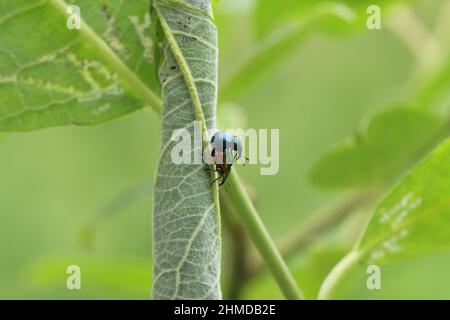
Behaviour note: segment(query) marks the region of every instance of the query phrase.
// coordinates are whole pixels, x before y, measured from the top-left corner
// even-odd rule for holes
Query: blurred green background
[[[23,298],[129,298],[148,299],[151,291],[151,230],[152,188],[116,213],[94,225],[86,225],[99,211],[124,192],[139,185],[151,185],[154,178],[159,142],[160,119],[156,113],[148,110],[100,126],[51,128],[25,133],[6,134],[0,146],[0,299]],[[219,123],[251,128],[280,128],[280,172],[273,176],[260,176],[258,166],[239,167],[239,172],[255,192],[258,209],[273,238],[278,239],[312,216],[315,211],[339,195],[339,191],[325,192],[314,186],[309,179],[309,171],[318,159],[335,145],[355,132],[369,112],[389,103],[409,98],[416,87],[417,61],[406,45],[388,28],[370,31],[365,26],[365,10],[357,10],[364,18],[360,26],[352,30],[333,32],[317,28],[297,43],[292,43],[292,50],[261,79],[242,94],[221,105]],[[352,279],[343,296],[351,298],[450,298],[450,254],[439,254],[389,266],[383,269],[383,289],[373,293],[366,289],[364,280]],[[330,269],[355,241],[366,219],[369,207],[340,224],[330,232],[314,241],[303,251],[288,261],[296,277],[303,286],[308,297],[314,297],[320,283]],[[233,71],[241,58],[252,49],[260,35],[255,23],[258,14],[256,1],[221,0],[215,10],[220,40],[220,77],[225,80]],[[241,298],[282,298],[271,277],[263,273],[245,285]],[[415,1],[411,8],[425,25],[433,26],[445,1]],[[82,272],[82,290],[66,290],[66,267],[71,264],[80,265]],[[224,247],[224,282],[226,287],[227,263],[229,248]]]

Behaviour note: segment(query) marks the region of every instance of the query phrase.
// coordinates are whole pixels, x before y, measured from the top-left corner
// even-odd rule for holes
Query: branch
[[[316,213],[312,214],[310,220],[298,228],[291,230],[287,236],[279,242],[279,247],[281,252],[286,259],[292,258],[293,256],[298,254],[318,236],[331,228],[340,222],[346,217],[357,209],[373,201],[376,197],[378,193],[373,190],[366,190],[344,196],[344,197],[321,209]],[[262,271],[264,266],[261,260],[256,257],[248,260],[256,262],[249,266],[249,274],[253,276]]]
[[[276,247],[267,230],[259,216],[251,201],[246,193],[238,176],[233,168],[228,179],[231,185],[230,191],[226,195],[233,203],[250,237],[277,283],[286,298],[293,300],[303,299],[303,296],[287,266],[280,253]]]

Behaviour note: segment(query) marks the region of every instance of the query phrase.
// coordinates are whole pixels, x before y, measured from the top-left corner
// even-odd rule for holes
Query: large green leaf
[[[340,188],[374,185],[382,185],[395,179],[408,167],[416,161],[429,150],[440,136],[448,131],[448,126],[443,118],[427,112],[409,108],[401,107],[385,110],[378,113],[370,119],[367,126],[353,138],[349,139],[336,147],[320,159],[311,170],[312,181],[317,185],[325,189]]]
[[[322,287],[322,298],[331,298],[338,286],[337,286],[353,267],[361,263],[381,265],[409,258],[416,257],[421,255],[450,249],[450,140],[447,140],[433,151],[429,156],[408,175],[394,187],[378,205],[361,239],[354,248],[332,271]]]
[[[49,126],[73,124],[84,125],[93,124],[108,120],[148,106],[159,109],[159,99],[152,90],[156,87],[151,54],[153,46],[150,35],[150,21],[148,0],[125,1],[81,0],[69,2],[79,6],[82,21],[80,30],[67,28],[66,23],[68,17],[67,4],[62,0],[0,0],[0,130],[29,130]]]
[[[171,138],[174,130],[185,128],[189,133],[190,137],[194,137],[194,121],[199,119],[198,112],[201,108],[208,128],[215,128],[217,72],[217,33],[215,25],[208,12],[209,0],[195,1],[153,0],[153,10],[159,21],[155,35],[160,42],[158,46],[164,50],[160,54],[159,78],[161,83],[163,104],[162,143],[155,187],[154,223],[153,242],[154,252],[153,297],[157,299],[220,299],[221,295],[219,280],[220,270],[220,242],[218,213],[218,192],[216,184],[212,188],[210,175],[201,164],[175,164],[171,158],[172,149],[179,143],[179,137]],[[202,145],[194,145],[195,139],[191,139],[192,152],[188,153],[192,161],[194,152],[201,152]]]

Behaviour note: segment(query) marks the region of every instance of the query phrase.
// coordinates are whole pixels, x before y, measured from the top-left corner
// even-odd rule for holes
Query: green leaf
[[[307,1],[287,0],[269,1],[259,0],[255,6],[254,21],[257,37],[262,38],[271,33],[278,28],[279,28],[290,23],[302,20],[304,17],[309,15],[311,11],[317,10],[318,7],[328,6],[333,5],[347,7],[341,2],[335,3],[328,1],[306,0]]]
[[[450,249],[450,138],[436,148],[428,157],[390,191],[377,207],[361,239],[354,248],[333,270],[322,285],[321,298],[332,298],[338,285],[354,266],[361,263],[381,265],[426,254]]]
[[[333,22],[342,23],[348,23],[354,19],[354,13],[347,7],[338,3],[326,3],[316,7],[301,19],[271,34],[258,42],[228,79],[226,79],[221,89],[221,94],[220,99],[225,100],[230,99],[245,91],[248,87],[270,71],[276,63],[282,60],[286,55],[295,50],[296,46],[308,35],[324,23],[329,23]],[[268,3],[279,3],[276,1],[262,1]]]
[[[324,156],[315,164],[310,173],[313,183],[324,189],[343,188],[374,185],[382,185],[396,179],[406,169],[428,152],[431,147],[448,128],[447,124],[444,119],[429,112],[403,107],[398,107],[385,110],[378,113],[369,120],[368,124],[359,134],[336,147]]]
[[[194,121],[199,120],[199,110],[206,121],[208,130],[215,127],[217,72],[217,32],[214,22],[206,10],[209,10],[209,0],[197,1],[153,0],[153,8],[159,24],[156,28],[159,48],[164,48],[160,58],[159,77],[162,89],[163,105],[162,142],[155,186],[154,222],[153,243],[154,267],[153,298],[158,299],[220,299],[221,295],[219,280],[220,270],[220,235],[217,186],[211,187],[211,175],[204,170],[203,164],[174,164],[171,158],[172,149],[179,143],[178,137],[171,141],[172,130],[185,128],[194,138]],[[191,160],[194,152],[201,152],[198,145],[194,148],[194,139],[191,139]]]
[[[154,67],[151,55],[153,46],[150,35],[150,19],[147,0],[125,1],[79,0],[70,2],[79,6],[81,15],[81,30],[69,29],[66,24],[69,16],[66,3],[62,0],[43,0],[39,1],[17,0],[17,1],[0,1],[0,130],[5,131],[31,130],[44,127],[70,124],[85,125],[95,124],[118,117],[147,106],[159,111],[160,101],[154,91],[157,81],[152,77]]]
[[[366,30],[367,8],[371,5],[377,4],[381,9],[384,18],[385,9],[395,3],[404,2],[404,0],[380,0],[375,2],[371,0],[344,0],[340,1],[320,0],[281,0],[273,1],[259,0],[256,5],[254,18],[255,28],[258,36],[262,37],[270,33],[281,26],[289,23],[293,21],[297,21],[302,19],[312,11],[321,6],[334,5],[338,5],[345,6],[352,9],[355,15],[354,23],[350,24],[344,24],[340,23],[336,24],[336,21],[329,23],[328,22],[323,25],[327,31],[345,30],[350,28],[353,29]]]
[[[355,186],[364,185],[368,184],[372,179],[372,170],[368,156],[366,151],[355,138],[349,139],[336,147],[320,159],[314,166],[311,172],[311,178],[314,184],[325,189],[338,188],[347,188]]]
[[[255,30],[258,41],[253,49],[234,72],[225,80],[219,100],[223,101],[231,99],[242,93],[269,71],[278,62],[284,57],[296,49],[298,44],[313,31],[321,30],[329,33],[333,33],[350,30],[368,31],[366,22],[368,15],[367,10],[369,6],[375,4],[370,0],[323,1],[311,0],[302,1],[296,0],[281,0],[273,1],[259,0],[256,4],[254,15]],[[384,17],[387,10],[393,3],[402,1],[383,0],[376,3],[381,9]]]

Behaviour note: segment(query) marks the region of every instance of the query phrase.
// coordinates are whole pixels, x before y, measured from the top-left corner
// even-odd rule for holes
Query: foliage
[[[311,211],[334,196],[311,187],[307,174],[316,187],[328,190],[364,189],[376,187],[379,196],[390,189],[373,211],[368,205],[328,223],[326,230],[319,230],[293,255],[297,258],[289,262],[294,282],[260,220],[258,229],[245,226],[272,272],[243,281],[244,297],[279,298],[283,290],[299,296],[295,286],[300,286],[307,298],[315,298],[323,278],[345,251],[350,251],[328,276],[321,289],[320,298],[339,298],[349,277],[360,284],[347,288],[353,297],[366,297],[354,270],[374,263],[387,269],[403,260],[448,250],[449,142],[434,147],[449,134],[449,71],[447,10],[446,1],[379,1],[383,15],[383,30],[367,32],[365,22],[369,1],[258,0],[251,8],[226,11],[225,6],[245,7],[243,0],[217,3],[213,20],[207,0],[152,0],[152,11],[147,0],[126,1],[0,0],[0,131],[25,131],[58,126],[99,124],[149,107],[162,115],[162,127],[152,114],[140,113],[102,127],[79,130],[73,127],[37,131],[26,136],[10,132],[2,143],[1,173],[2,225],[8,226],[0,235],[7,276],[0,275],[5,297],[74,297],[60,288],[65,264],[80,263],[87,271],[89,287],[75,297],[106,297],[113,287],[119,297],[148,297],[152,277],[154,298],[220,298],[220,231],[217,188],[209,188],[211,176],[198,165],[176,166],[170,163],[171,130],[186,127],[192,132],[192,120],[203,122],[202,132],[216,127],[216,95],[220,94],[222,124],[281,128],[282,171],[276,177],[259,177],[251,166],[242,172],[256,189],[255,207],[250,203],[240,182],[229,195],[246,210],[243,217],[256,217],[256,206],[271,233],[279,236],[297,229]],[[97,219],[87,214],[126,185],[134,185],[143,178],[155,183],[153,261],[148,261],[151,242],[148,217],[149,206],[124,199],[105,207],[105,216],[123,210],[112,219]],[[424,43],[414,43],[417,53],[409,54],[408,36],[390,32],[390,7],[399,3],[410,11],[405,30],[413,26],[425,31]],[[65,28],[68,4],[76,4],[82,9],[82,29],[72,30]],[[82,225],[93,220],[82,232],[96,260],[78,251],[72,241]],[[220,67],[228,76],[217,89],[218,51],[215,24],[222,44]],[[412,289],[426,290],[419,280],[396,291],[399,297],[408,296]],[[440,269],[430,265],[424,269],[437,283]],[[325,248],[318,251],[307,248],[318,237]],[[365,229],[354,249],[350,235],[356,234]],[[56,251],[66,258],[42,259],[41,254],[53,255]],[[147,260],[121,258],[131,251]],[[431,285],[423,294],[441,297]],[[436,62],[438,70],[427,70],[426,61]],[[406,274],[413,274],[418,268],[412,261]],[[373,214],[366,229],[364,219],[371,210]],[[155,267],[153,278],[146,270],[150,263]],[[112,258],[99,257],[99,252],[114,253]],[[153,164],[158,167],[156,174],[148,173]],[[157,134],[163,145],[157,153]],[[31,285],[21,283],[25,273]],[[391,278],[404,274],[402,270],[394,272]],[[96,242],[90,237],[95,226]],[[234,250],[226,242],[224,250]],[[222,271],[222,282],[229,280]],[[383,292],[378,297],[393,296]],[[239,181],[233,174],[231,182]]]
[[[397,107],[386,109],[370,118],[366,126],[352,138],[339,145],[318,161],[311,172],[312,180],[319,186],[326,188],[339,188],[383,185],[393,181],[400,174],[428,152],[435,142],[448,132],[448,124],[440,117],[431,113],[410,108]]]
[[[70,30],[66,28],[67,5],[61,0],[35,1],[20,0],[18,1],[3,1],[0,9],[1,17],[0,40],[2,48],[0,55],[0,105],[0,130],[5,131],[30,130],[49,126],[73,124],[83,125],[94,124],[106,121],[148,106],[158,109],[159,98],[152,89],[156,83],[150,76],[154,74],[151,54],[153,45],[149,36],[150,20],[147,1],[117,1],[107,3],[103,1],[76,1],[75,4],[83,8],[81,30]]]
[[[319,297],[324,298],[331,298],[336,292],[336,286],[355,264],[361,263],[380,266],[403,259],[450,249],[450,240],[448,227],[450,218],[450,166],[450,140],[447,140],[434,151],[416,168],[395,186],[378,205],[367,226],[361,238],[350,253],[335,267],[324,282]]]

